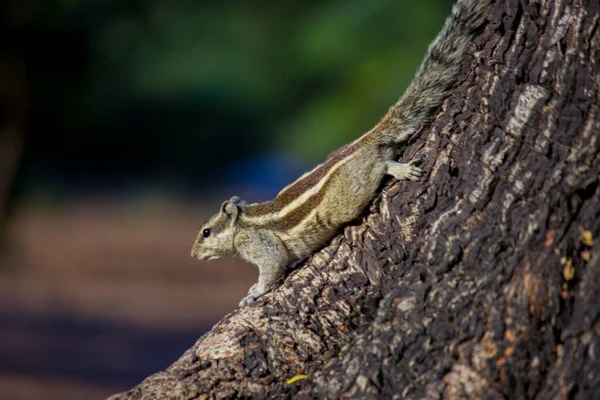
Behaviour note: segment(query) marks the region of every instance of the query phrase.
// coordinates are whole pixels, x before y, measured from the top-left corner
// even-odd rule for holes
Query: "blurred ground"
[[[129,387],[150,374],[169,365],[205,331],[226,314],[236,308],[237,303],[257,277],[255,268],[239,260],[227,259],[206,263],[190,259],[189,251],[200,223],[205,219],[200,206],[154,197],[141,203],[114,202],[107,199],[81,199],[57,208],[27,204],[20,207],[9,229],[7,242],[1,254],[0,283],[0,383],[2,398],[13,399],[52,398],[63,399],[95,399]]]

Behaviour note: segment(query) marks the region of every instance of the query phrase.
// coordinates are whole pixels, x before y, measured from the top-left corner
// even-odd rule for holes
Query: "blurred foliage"
[[[13,0],[37,8],[32,19],[14,26],[18,44],[28,60],[33,100],[25,174],[32,181],[51,180],[64,176],[83,184],[90,181],[124,183],[129,176],[160,176],[187,181],[217,178],[232,162],[256,153],[291,153],[314,164],[330,151],[370,129],[407,86],[431,41],[440,28],[451,6],[450,0],[376,0],[266,1],[117,0],[109,1],[61,0],[49,1]]]

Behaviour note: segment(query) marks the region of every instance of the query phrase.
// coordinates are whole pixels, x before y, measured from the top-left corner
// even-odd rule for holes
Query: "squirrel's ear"
[[[239,210],[236,204],[230,200],[228,200],[223,203],[221,207],[221,212],[229,217],[234,219],[237,217]]]

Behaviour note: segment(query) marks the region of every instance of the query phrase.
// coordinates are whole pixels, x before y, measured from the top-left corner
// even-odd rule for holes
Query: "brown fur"
[[[280,211],[312,187],[319,183],[324,176],[338,163],[354,152],[360,145],[361,145],[360,141],[352,144],[345,145],[329,154],[325,161],[317,167],[310,173],[300,178],[284,189],[272,200],[249,205],[245,210],[245,214],[250,217]],[[373,136],[363,136],[362,141],[373,141]],[[314,202],[312,204],[319,204]]]

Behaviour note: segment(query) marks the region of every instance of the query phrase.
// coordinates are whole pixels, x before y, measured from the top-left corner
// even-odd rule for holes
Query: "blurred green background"
[[[220,201],[234,194],[252,201],[265,200],[333,150],[370,129],[402,93],[449,12],[451,0],[192,1],[188,0],[12,0],[3,2],[0,47],[0,223],[3,231],[0,258],[0,385],[15,398],[34,398],[42,392],[60,398],[97,398],[134,385],[146,375],[171,364],[200,334],[236,305],[258,273],[252,267],[235,260],[223,260],[215,265],[189,260],[189,249],[198,227]]]

